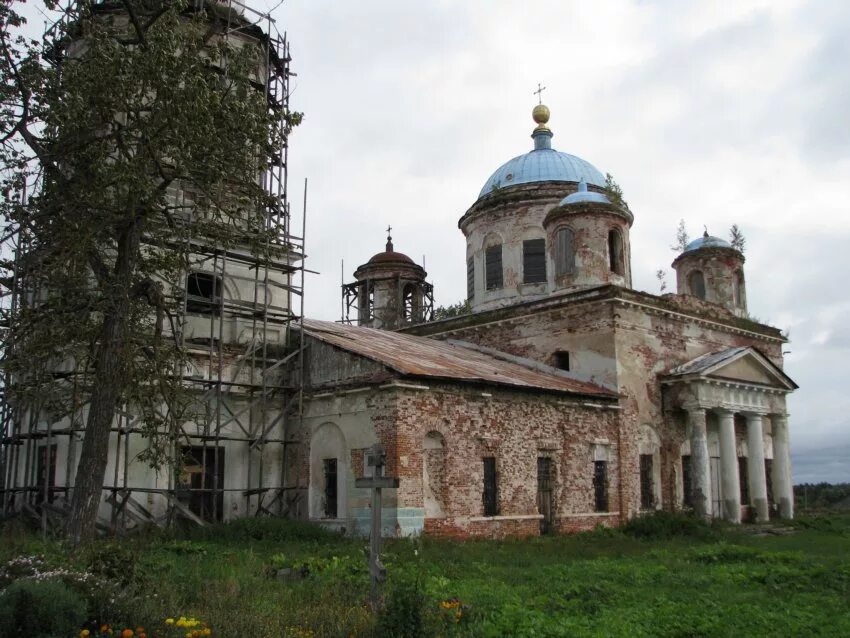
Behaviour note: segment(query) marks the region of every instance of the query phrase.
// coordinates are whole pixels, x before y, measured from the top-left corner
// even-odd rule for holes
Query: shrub
[[[0,597],[0,638],[25,635],[32,638],[54,638],[58,636],[76,636],[87,615],[87,606],[85,601],[69,587],[58,581],[52,580],[41,581],[23,580],[13,583]]]
[[[700,518],[690,513],[657,511],[651,514],[643,515],[632,518],[621,528],[624,533],[633,537],[648,540],[661,540],[682,537],[710,540],[717,538],[717,531],[709,524]]]
[[[378,614],[377,629],[377,635],[398,638],[417,638],[426,635],[427,615],[426,607],[428,600],[418,574],[413,576],[407,575],[399,578],[388,587],[384,606]]]

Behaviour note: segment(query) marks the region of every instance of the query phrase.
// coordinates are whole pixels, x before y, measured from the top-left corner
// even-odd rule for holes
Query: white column
[[[780,515],[787,519],[792,519],[794,510],[794,499],[791,475],[791,471],[789,437],[787,415],[772,415],[772,426],[774,453],[772,470],[773,476],[773,490],[774,498],[779,504]]]
[[[762,414],[748,414],[747,419],[748,461],[749,488],[751,505],[755,508],[755,522],[765,522],[769,519],[767,495],[767,487],[765,470]]]
[[[711,492],[710,464],[707,440],[706,419],[705,409],[689,409],[688,413],[691,430],[691,446],[692,502],[696,514],[704,518],[711,518],[711,507],[712,503]]]
[[[734,420],[734,413],[727,410],[718,410],[720,451],[721,463],[722,509],[722,514],[725,519],[734,523],[741,523],[741,510],[739,472]]]

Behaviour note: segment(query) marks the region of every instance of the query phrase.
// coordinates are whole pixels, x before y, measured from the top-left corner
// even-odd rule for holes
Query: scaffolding
[[[276,125],[273,138],[280,141],[261,180],[270,202],[263,219],[275,245],[265,252],[283,257],[263,257],[238,247],[224,248],[197,241],[178,247],[192,255],[183,283],[170,290],[175,307],[180,308],[174,323],[174,334],[193,365],[178,375],[205,405],[205,417],[181,428],[170,457],[184,459],[181,475],[169,467],[164,481],[153,477],[153,469],[140,470],[133,452],[145,443],[141,419],[130,404],[119,410],[110,430],[110,461],[104,481],[99,529],[120,533],[147,525],[167,526],[181,518],[197,524],[226,519],[235,510],[241,515],[284,515],[298,506],[298,486],[286,482],[288,449],[300,443],[290,438],[287,422],[301,410],[300,375],[286,375],[286,369],[303,365],[303,332],[289,329],[303,320],[304,238],[306,223],[306,180],[300,229],[294,230],[289,201],[288,164],[290,121],[290,49],[286,34],[279,33],[272,18],[236,1],[196,3],[188,12],[204,10],[221,38],[235,38],[261,48],[264,60],[255,86],[264,92]],[[70,417],[51,423],[37,400],[25,405],[9,399],[6,390],[16,382],[6,371],[0,398],[0,495],[3,517],[22,514],[39,520],[44,531],[64,525],[76,474],[77,450],[85,430],[86,398],[79,381],[87,372],[76,369],[59,378],[70,397]],[[5,237],[4,255],[13,255],[12,276],[4,291],[2,327],[7,330],[30,290],[20,283],[18,264],[28,248],[27,231],[13,228]],[[44,31],[45,60],[61,63],[60,22]],[[223,466],[235,450],[239,452],[238,470],[228,480]],[[67,25],[80,18],[73,2],[60,19]],[[120,5],[104,1],[93,6],[115,13]],[[57,467],[64,467],[64,477],[56,477]],[[224,496],[231,507],[225,513]],[[8,346],[4,332],[4,356]]]

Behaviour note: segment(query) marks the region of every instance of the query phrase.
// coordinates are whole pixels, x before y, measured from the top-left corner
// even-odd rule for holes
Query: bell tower
[[[408,325],[430,321],[433,317],[433,286],[426,281],[427,272],[406,255],[395,251],[391,235],[391,227],[388,227],[385,251],[376,254],[367,262],[359,266],[354,273],[355,282],[343,285],[344,322],[386,330],[393,330]],[[352,310],[356,310],[356,318],[352,316]]]

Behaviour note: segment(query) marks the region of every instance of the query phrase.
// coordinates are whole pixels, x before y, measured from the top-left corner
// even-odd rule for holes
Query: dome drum
[[[737,316],[747,317],[746,288],[743,266],[745,262],[743,254],[726,241],[720,238],[709,236],[707,231],[703,236],[689,243],[683,252],[673,261],[672,266],[676,271],[677,294],[690,296],[705,301],[721,305]]]

